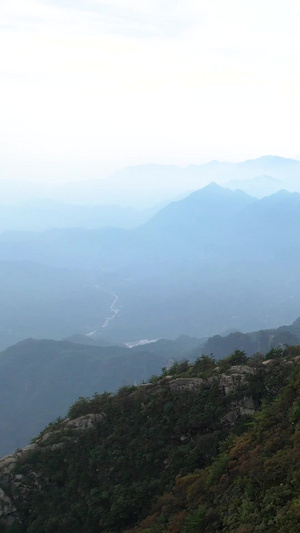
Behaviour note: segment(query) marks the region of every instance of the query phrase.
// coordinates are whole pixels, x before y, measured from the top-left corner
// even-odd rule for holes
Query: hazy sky
[[[0,177],[83,177],[87,170],[90,177],[127,165],[152,162],[184,165],[203,162],[211,159],[240,160],[270,153],[294,158],[300,154],[299,132],[300,116],[300,3],[292,0],[151,0],[0,0],[1,31],[0,36],[0,106],[1,134]]]

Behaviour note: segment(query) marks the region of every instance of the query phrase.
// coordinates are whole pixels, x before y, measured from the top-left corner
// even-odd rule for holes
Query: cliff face
[[[183,475],[209,465],[218,451],[220,443],[239,426],[243,419],[251,417],[258,408],[263,397],[275,396],[298,362],[296,357],[285,365],[283,360],[271,360],[270,364],[255,363],[249,359],[249,364],[211,363],[204,369],[207,359],[193,366],[186,364],[184,372],[164,376],[140,387],[125,387],[116,395],[107,394],[96,395],[90,400],[82,398],[70,409],[69,418],[52,423],[31,445],[0,460],[0,523],[9,529],[13,524],[19,524],[22,531],[36,532],[40,531],[77,532],[121,531],[133,525],[149,511],[152,500],[165,491],[179,474]]]

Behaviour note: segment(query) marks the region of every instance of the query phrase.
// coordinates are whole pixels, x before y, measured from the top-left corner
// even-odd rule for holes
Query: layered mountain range
[[[210,338],[195,338],[183,336],[175,340],[162,339],[128,348],[124,346],[99,346],[95,340],[85,336],[72,336],[70,340],[61,341],[29,339],[22,341],[0,353],[0,396],[1,414],[0,431],[1,435],[0,450],[0,457],[28,444],[33,437],[40,432],[47,423],[65,415],[70,405],[80,396],[91,396],[95,393],[114,392],[125,386],[137,385],[160,373],[162,368],[166,369],[181,361],[193,362],[204,353],[218,360],[228,356],[236,350],[244,351],[247,356],[258,354],[262,356],[271,350],[290,345],[300,344],[300,319],[298,318],[293,324],[270,330],[263,330],[245,334],[238,332],[223,336],[218,335]]]
[[[33,188],[29,188],[30,204],[0,208],[0,296],[0,383],[1,429],[0,455],[12,454],[0,461],[0,531],[17,532],[115,531],[162,532],[226,531],[239,533],[298,531],[299,515],[299,368],[300,321],[299,316],[300,212],[299,161],[268,157],[236,164],[214,162],[185,168],[149,166],[125,169],[107,180],[52,190],[52,200],[35,204]],[[163,206],[140,212],[124,206],[139,204],[148,207],[159,201]],[[103,204],[119,199],[123,207],[109,208]],[[41,431],[40,435],[25,449],[14,450],[28,444]],[[154,176],[151,186],[146,184],[149,176]]]
[[[27,337],[48,337],[58,339],[77,333],[88,334],[114,342],[128,342],[140,339],[175,338],[181,334],[201,337],[232,330],[246,331],[278,326],[292,321],[298,315],[300,290],[298,276],[300,255],[299,230],[300,195],[282,190],[268,197],[257,199],[241,191],[232,191],[213,183],[208,186],[166,206],[144,224],[132,229],[105,228],[101,229],[59,229],[40,232],[4,232],[0,236],[2,305],[0,313],[2,334],[2,348]],[[26,284],[22,280],[22,271],[26,273]]]
[[[240,188],[252,195],[262,197],[274,193],[283,188],[292,191],[300,192],[299,178],[300,168],[300,160],[285,158],[277,156],[266,155],[256,159],[252,159],[237,163],[217,161],[211,161],[207,163],[182,167],[171,165],[149,164],[133,166],[120,169],[105,178],[99,179],[89,178],[89,168],[85,168],[85,178],[77,181],[61,183],[54,181],[49,183],[11,180],[0,180],[0,195],[5,205],[40,198],[47,198],[53,201],[81,205],[116,205],[142,208],[151,207],[177,199],[203,187],[212,181],[216,181],[220,185],[227,186],[234,190]],[[59,173],[60,169],[56,167],[55,174]]]

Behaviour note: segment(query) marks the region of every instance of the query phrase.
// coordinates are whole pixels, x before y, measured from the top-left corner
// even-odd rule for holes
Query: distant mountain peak
[[[216,195],[220,196],[220,195],[234,198],[241,197],[245,198],[248,197],[248,198],[252,198],[251,196],[241,189],[237,189],[234,191],[227,187],[222,186],[213,181],[207,185],[191,194],[190,197],[209,194],[210,196]]]
[[[271,195],[267,197],[266,198],[265,200],[270,202],[274,200],[279,201],[277,200],[289,199],[293,198],[294,199],[300,198],[300,194],[297,192],[292,192],[285,189],[280,189],[280,190]]]
[[[280,197],[284,197],[291,196],[293,193],[292,193],[288,191],[287,190],[282,188],[283,189],[281,189],[272,195],[273,196]],[[295,194],[296,194],[298,193],[294,193]]]
[[[212,181],[212,182],[205,186],[201,189],[200,190],[205,191],[209,191],[216,192],[214,191],[222,192],[220,191],[225,190],[225,188],[217,184],[216,182]]]
[[[259,162],[265,164],[281,164],[298,163],[298,161],[294,159],[284,157],[276,155],[263,155],[263,156],[256,158],[247,160],[239,164],[248,164],[255,163]]]

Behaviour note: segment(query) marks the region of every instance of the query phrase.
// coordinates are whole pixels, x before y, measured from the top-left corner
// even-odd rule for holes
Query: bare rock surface
[[[205,379],[201,378],[194,377],[192,378],[177,378],[169,381],[169,387],[173,390],[193,390],[198,389],[202,387],[207,387],[207,382]]]
[[[246,365],[236,365],[231,367],[229,374],[220,374],[219,387],[221,389],[226,397],[228,395],[235,390],[248,380],[246,379],[255,373],[255,369]]]

